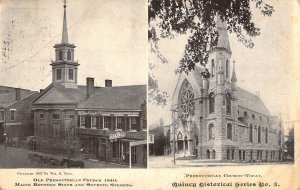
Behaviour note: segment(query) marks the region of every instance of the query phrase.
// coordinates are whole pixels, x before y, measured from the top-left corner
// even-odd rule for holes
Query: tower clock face
[[[181,90],[183,90],[180,97],[180,106],[182,113],[183,119],[187,119],[189,115],[194,115],[195,105],[194,97],[194,93],[192,88],[189,82],[186,82],[184,85],[184,89]]]

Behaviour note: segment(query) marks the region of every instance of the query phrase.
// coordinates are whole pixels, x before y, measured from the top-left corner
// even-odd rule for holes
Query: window
[[[41,113],[39,118],[42,120],[44,119],[44,115],[45,114]]]
[[[183,84],[181,88],[180,93],[179,101],[180,107],[182,114],[183,119],[187,119],[189,115],[194,115],[195,106],[194,101],[194,94],[193,89],[190,83],[186,80]]]
[[[67,118],[72,119],[74,119],[74,115],[73,114],[69,114],[68,113]]]
[[[244,111],[244,116],[247,117],[247,113],[248,112]]]
[[[60,50],[59,53],[59,60],[62,60],[63,58],[62,50]]]
[[[231,153],[231,159],[234,160],[234,150],[232,150]]]
[[[261,143],[261,127],[259,125],[258,130],[258,143]]]
[[[252,124],[250,124],[249,133],[249,141],[252,142],[253,142],[253,128]]]
[[[211,124],[209,126],[209,140],[211,140],[215,139],[214,130],[214,126],[215,125]]]
[[[226,113],[230,115],[231,113],[231,96],[228,92],[226,95]]]
[[[230,160],[230,150],[228,148],[227,153],[227,160]]]
[[[67,52],[67,60],[71,60],[71,51],[69,49]]]
[[[229,123],[227,125],[227,138],[228,140],[232,140],[232,125],[233,124]]]
[[[130,130],[136,130],[137,128],[137,118],[135,117],[130,117]]]
[[[214,93],[210,93],[209,98],[209,113],[213,113],[215,108],[215,100]]]
[[[52,119],[57,120],[61,119],[60,118],[60,114],[56,113],[55,112],[52,116]]]
[[[207,155],[207,159],[210,159],[210,151],[208,150],[206,151]]]
[[[111,126],[110,121],[111,120],[110,116],[103,116],[103,128],[110,128],[110,124]]]
[[[211,64],[211,77],[213,78],[215,75],[215,66],[214,59],[212,59]]]
[[[279,131],[278,136],[278,145],[281,145],[281,131]]]
[[[84,115],[80,115],[80,127],[85,127],[85,116]]]
[[[266,126],[265,135],[265,143],[268,143],[268,128]]]
[[[215,159],[215,155],[216,153],[214,149],[212,152],[212,159]]]
[[[229,78],[229,62],[230,61],[226,60],[226,71],[225,69],[226,74],[226,78]]]
[[[57,80],[61,80],[62,78],[62,70],[60,69],[56,69],[56,78]]]
[[[0,121],[4,121],[4,111],[0,111]]]
[[[252,118],[255,119],[255,115],[253,114],[252,113]]]
[[[69,69],[68,72],[68,76],[69,80],[74,80],[74,69]]]
[[[16,115],[14,114],[16,114],[16,110],[10,110],[10,114],[11,118],[10,117],[11,121],[14,121],[16,119]]]
[[[97,117],[95,116],[91,116],[91,126],[92,128],[96,128],[97,122]]]
[[[115,117],[115,125],[116,123],[115,128],[116,129],[121,129],[122,127],[122,118],[120,116],[116,116],[118,117]]]

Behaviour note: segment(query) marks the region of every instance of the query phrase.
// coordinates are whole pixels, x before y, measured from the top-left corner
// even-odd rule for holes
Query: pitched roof
[[[125,86],[109,87],[105,87],[96,89],[94,93],[87,99],[78,104],[78,108],[85,109],[85,108],[90,109],[100,109],[105,108],[103,109],[125,110],[140,110],[141,108],[141,104],[146,100],[146,96],[147,92],[146,85],[133,85],[131,86]]]
[[[238,103],[238,105],[246,108],[256,112],[259,113],[266,115],[266,116],[270,116],[270,114],[268,110],[260,98],[260,97],[245,90],[239,87],[237,87]]]
[[[39,92],[32,92],[32,93],[23,98],[19,101],[16,101],[10,105],[9,104],[9,108],[15,108],[17,104],[27,104],[27,102],[30,108],[32,106],[32,102],[39,94]]]
[[[4,86],[0,86],[0,107],[5,108],[14,103],[15,101],[16,103],[16,89],[18,88]],[[26,89],[20,89],[20,99],[22,99],[33,93],[34,92]]]

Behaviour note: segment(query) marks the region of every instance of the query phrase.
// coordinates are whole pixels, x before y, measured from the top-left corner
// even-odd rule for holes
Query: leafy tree
[[[187,35],[189,36],[186,44],[184,54],[175,73],[183,72],[188,73],[195,68],[195,64],[199,64],[205,68],[202,76],[206,78],[210,77],[209,71],[205,67],[208,61],[209,55],[209,51],[217,44],[218,34],[216,27],[216,16],[227,23],[227,30],[231,33],[235,34],[239,41],[244,44],[247,48],[253,48],[254,44],[252,39],[260,34],[260,30],[252,20],[252,13],[251,8],[252,4],[256,8],[260,10],[261,14],[265,16],[271,16],[274,10],[273,7],[265,3],[264,0],[149,0],[148,5],[148,39],[151,45],[151,51],[157,55],[164,64],[168,61],[160,52],[157,44],[160,39],[171,39],[179,35]],[[158,88],[157,81],[152,73],[153,65],[151,65],[149,71],[149,98],[160,105],[165,105],[167,96],[166,92],[161,92]]]
[[[286,149],[287,147],[287,152],[288,156],[292,157],[293,159],[294,157],[294,128],[290,128],[292,129],[289,129],[287,141],[285,143]]]

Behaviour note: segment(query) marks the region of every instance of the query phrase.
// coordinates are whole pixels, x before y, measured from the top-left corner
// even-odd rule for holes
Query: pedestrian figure
[[[7,135],[8,134],[4,133],[4,142],[5,154],[7,154],[7,144],[8,138],[7,140]]]

